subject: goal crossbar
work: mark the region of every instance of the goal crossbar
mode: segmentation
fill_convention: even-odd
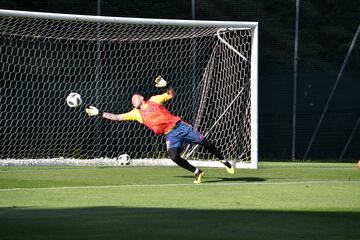
[[[42,12],[22,11],[0,9],[0,16],[17,17],[35,18],[42,19],[61,20],[68,21],[84,21],[88,22],[109,23],[141,24],[152,25],[166,25],[196,27],[218,27],[235,28],[238,26],[242,26],[242,28],[254,28],[258,26],[258,22],[238,21],[218,21],[196,20],[156,19],[148,18],[141,18],[119,17],[96,16],[88,15],[65,14],[53,13]]]

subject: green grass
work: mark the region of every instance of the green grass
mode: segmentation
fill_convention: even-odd
[[[238,170],[235,175],[227,175],[224,169],[205,168],[206,175],[204,183],[199,185],[192,184],[193,177],[179,167],[0,167],[0,239],[173,239],[306,239],[360,239],[360,171],[352,163],[261,163],[259,170]]]

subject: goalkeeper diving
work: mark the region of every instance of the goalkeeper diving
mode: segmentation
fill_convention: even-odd
[[[100,116],[103,118],[115,121],[136,121],[143,124],[153,131],[156,135],[163,135],[166,141],[167,151],[171,160],[181,167],[193,173],[195,177],[194,183],[201,183],[204,176],[204,172],[190,164],[188,161],[181,157],[182,148],[184,143],[193,144],[198,144],[206,148],[211,153],[216,156],[230,174],[234,174],[235,170],[231,163],[223,158],[224,157],[220,150],[213,144],[206,139],[196,130],[190,125],[181,120],[181,118],[170,113],[163,105],[167,101],[175,97],[175,90],[159,75],[155,80],[155,87],[166,89],[166,92],[162,94],[153,96],[146,101],[143,96],[139,94],[134,94],[131,100],[134,108],[129,112],[121,114],[116,114],[104,112],[101,111],[94,106],[86,107],[86,113],[90,116]]]

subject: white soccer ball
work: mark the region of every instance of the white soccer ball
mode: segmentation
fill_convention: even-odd
[[[118,156],[118,163],[121,165],[130,165],[130,156],[127,154],[122,154]]]
[[[66,99],[67,105],[72,108],[74,108],[80,106],[82,103],[81,95],[77,93],[73,92],[69,94]]]

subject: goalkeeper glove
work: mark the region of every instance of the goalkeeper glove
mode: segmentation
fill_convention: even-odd
[[[155,86],[159,88],[168,87],[167,81],[165,80],[159,75],[155,80]]]
[[[99,111],[99,109],[93,106],[91,106],[85,109],[86,113],[90,116],[93,116],[102,115],[102,112]]]

